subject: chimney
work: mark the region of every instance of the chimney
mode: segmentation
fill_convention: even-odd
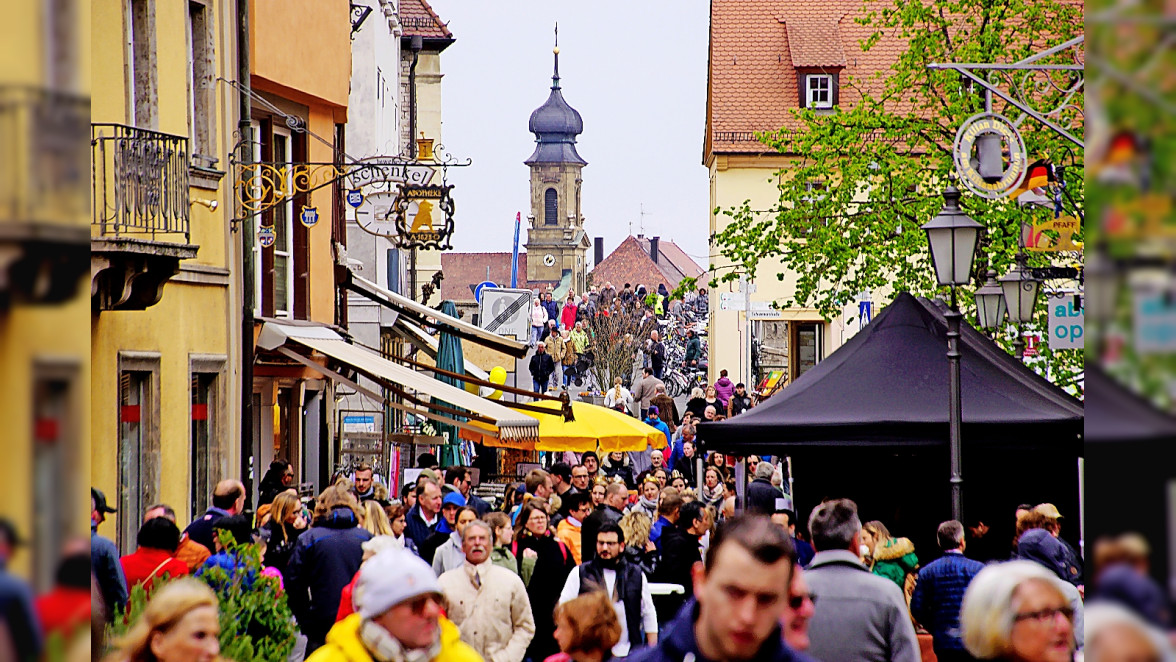
[[[650,239],[650,257],[654,264],[658,264],[660,236],[655,236]]]
[[[594,237],[594,267],[600,265],[604,260],[604,252],[603,237]]]

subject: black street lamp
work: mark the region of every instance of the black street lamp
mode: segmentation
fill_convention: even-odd
[[[1016,258],[1016,264],[1000,280],[1006,302],[1009,322],[1018,327],[1014,341],[1014,353],[1019,359],[1023,358],[1025,344],[1020,329],[1020,324],[1031,322],[1040,287],[1040,282],[1027,265],[1027,256],[1023,253],[1019,253]]]
[[[988,329],[998,328],[1006,315],[1006,303],[1002,287],[995,281],[996,274],[995,270],[988,270],[985,284],[974,293],[977,311],[977,320],[979,328]]]
[[[956,298],[956,288],[969,282],[979,233],[983,226],[968,216],[959,206],[960,192],[952,185],[943,192],[945,206],[937,216],[921,227],[926,232],[938,285],[951,287],[951,306],[946,314],[949,368],[949,445],[951,477],[952,511],[954,520],[963,521],[962,505],[962,472],[961,413],[962,405],[959,342],[962,315],[959,311]]]

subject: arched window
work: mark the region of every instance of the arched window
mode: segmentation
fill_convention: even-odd
[[[545,191],[544,222],[545,225],[558,225],[558,196],[557,192],[554,188],[550,188]]]

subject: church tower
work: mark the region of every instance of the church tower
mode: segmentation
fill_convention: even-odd
[[[583,132],[582,117],[563,99],[558,70],[558,28],[556,28],[556,44],[554,50],[554,72],[550,94],[546,102],[530,115],[529,130],[536,135],[536,151],[524,162],[530,167],[531,213],[526,246],[528,282],[554,282],[561,295],[570,289],[578,294],[586,290],[587,257],[591,242],[583,228],[584,219],[581,213],[581,169],[588,163],[575,151],[576,136]]]

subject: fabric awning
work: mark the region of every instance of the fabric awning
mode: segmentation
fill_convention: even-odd
[[[526,344],[507,337],[501,336],[454,317],[445,315],[434,309],[391,291],[363,278],[348,270],[343,285],[352,291],[410,318],[413,323],[445,330],[461,338],[507,354],[516,358],[522,358],[527,354],[528,348]]]
[[[315,351],[396,390],[410,391],[448,403],[457,408],[468,411],[470,421],[483,423],[475,429],[481,434],[487,433],[486,426],[490,426],[499,439],[517,441],[538,441],[538,421],[526,415],[388,360],[372,351],[349,343],[331,329],[319,326],[296,326],[266,322],[256,342],[259,348],[280,353],[380,401],[380,397],[330,369],[321,366],[293,350],[295,345]],[[470,422],[454,419],[462,415],[443,411],[430,404],[415,409],[398,403],[389,403],[393,407],[464,429],[472,429]]]
[[[392,332],[418,348],[428,356],[435,361],[437,356],[438,348],[438,339],[404,317],[400,315],[391,328]],[[489,374],[474,364],[467,361],[464,366],[464,370],[467,375],[485,381],[489,381]],[[494,392],[494,389],[481,385],[479,393],[483,398]]]

